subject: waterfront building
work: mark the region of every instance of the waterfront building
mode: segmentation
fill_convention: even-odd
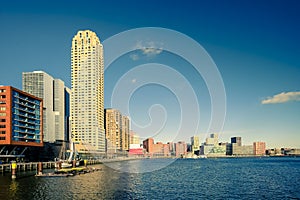
[[[292,148],[284,148],[283,151],[284,151],[284,155],[293,156],[300,156],[300,149]]]
[[[167,143],[169,147],[169,151],[171,156],[175,156],[175,146],[173,142],[169,142]]]
[[[226,144],[222,143],[219,143],[218,138],[218,134],[210,134],[208,138],[207,136],[205,143],[200,147],[200,153],[201,155],[218,156],[225,156],[226,154]]]
[[[218,134],[210,134],[210,136],[206,138],[206,140],[205,144],[209,146],[217,146],[218,144]]]
[[[137,134],[132,130],[130,130],[130,142],[128,143],[133,144],[140,144],[140,136]]]
[[[194,154],[199,155],[200,145],[199,138],[198,136],[195,136],[191,137],[191,152]]]
[[[249,156],[254,155],[253,146],[254,145],[242,145],[242,138],[240,137],[232,137],[231,139],[231,143],[227,144],[226,147],[226,155],[243,156]]]
[[[170,156],[169,145],[167,144],[163,144],[162,142],[158,142],[155,144],[154,145],[154,140],[153,138],[149,138],[143,141],[143,147],[150,157],[151,156]]]
[[[72,139],[77,142],[86,142],[96,147],[97,151],[101,154],[105,154],[105,140],[104,117],[104,69],[103,46],[95,33],[89,30],[85,30],[83,31],[79,31],[73,38],[71,52],[71,85],[72,83],[71,92],[71,129]]]
[[[233,143],[232,146],[232,155],[239,156],[248,156],[253,155],[253,145],[244,145],[240,146],[236,143]]]
[[[122,114],[122,118],[121,135],[121,150],[126,151],[124,150],[128,151],[129,150],[130,140],[129,142],[130,130],[130,120],[128,116],[123,116]]]
[[[11,152],[16,151],[18,146],[37,147],[43,147],[43,103],[42,99],[10,86],[0,86],[0,140],[1,152],[5,152],[8,147],[5,145],[17,147]]]
[[[43,124],[44,142],[51,142],[51,143],[59,141],[68,141],[68,131],[66,128],[69,122],[66,117],[66,116],[70,115],[66,111],[66,107],[68,107],[66,97],[66,92],[68,89],[65,85],[63,81],[59,79],[55,79],[51,76],[45,72],[41,71],[35,71],[31,72],[22,72],[22,86],[24,91],[42,99],[43,99]]]
[[[234,143],[238,145],[236,146],[241,146],[242,144],[242,142],[241,137],[232,137],[231,139],[231,143]]]
[[[67,87],[66,86],[64,92],[65,100],[65,104],[64,102],[65,108],[64,106],[65,113],[64,111],[65,117],[64,115],[65,124],[64,122],[65,130],[65,137],[64,137],[67,143],[68,142],[69,142],[71,138],[70,121],[70,103],[71,89]]]
[[[253,154],[256,155],[265,155],[266,153],[266,143],[264,142],[254,142],[253,145]]]
[[[151,152],[153,152],[154,139],[152,138],[147,138],[147,139],[143,141],[143,147],[146,151],[147,152],[151,154]]]
[[[121,125],[122,117],[120,112],[116,109],[105,109],[105,125],[106,139],[106,143],[107,147],[106,148],[107,154],[112,154],[117,153],[117,150],[121,150]]]
[[[108,155],[124,152],[129,150],[129,146],[130,140],[129,136],[130,136],[129,132],[130,128],[130,122],[129,117],[125,116],[122,115],[120,111],[116,109],[108,108],[109,109],[105,109],[105,121],[106,143],[106,150]]]
[[[129,156],[144,156],[144,153],[142,145],[138,144],[130,144],[129,153],[128,152]]]
[[[180,141],[176,143],[175,144],[175,156],[178,157],[184,157],[187,153],[187,145],[184,141]]]

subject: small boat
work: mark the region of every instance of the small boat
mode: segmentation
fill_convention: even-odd
[[[73,161],[76,160],[76,162],[75,166],[78,167],[80,165],[80,161],[75,159],[76,155],[74,154],[76,154],[75,149],[75,145],[72,141],[72,139],[70,145],[70,150],[67,151],[70,152],[69,157],[67,160],[57,159],[55,159],[56,162],[58,162],[56,161],[61,162],[61,168],[69,168],[73,167]]]

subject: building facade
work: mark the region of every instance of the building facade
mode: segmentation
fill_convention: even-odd
[[[83,141],[95,146],[99,153],[105,154],[105,140],[104,117],[104,70],[103,47],[99,39],[95,33],[89,30],[85,30],[83,31],[79,31],[73,38],[71,52],[71,85],[72,83],[71,92],[71,127],[72,139],[77,142]]]
[[[256,155],[265,155],[266,153],[266,143],[264,142],[254,142],[253,145],[253,154]]]
[[[23,91],[24,91],[31,94],[35,96],[43,99],[43,124],[44,142],[55,142],[55,115],[53,111],[54,107],[54,102],[53,98],[54,94],[53,89],[54,80],[53,77],[42,71],[35,71],[31,72],[23,72],[22,75],[22,85]]]
[[[141,143],[140,140],[140,136],[137,134],[132,130],[130,130],[130,136],[129,143],[132,144],[140,144]]]
[[[10,86],[0,86],[0,145],[32,146],[36,146],[39,147],[43,146],[43,120],[42,116],[43,112],[43,106],[42,99],[36,97],[27,93],[17,89]]]
[[[58,141],[67,141],[68,130],[66,128],[68,121],[66,121],[66,115],[68,115],[66,112],[65,107],[70,105],[66,105],[66,97],[65,93],[67,89],[63,81],[59,79],[55,79],[51,76],[45,72],[41,71],[35,71],[31,72],[23,72],[22,77],[22,83],[24,91],[42,99],[43,99],[43,124],[44,142],[50,142],[52,143]]]
[[[193,154],[195,154],[199,155],[200,145],[199,137],[198,136],[194,136],[192,137],[191,138],[191,150]]]
[[[178,157],[182,157],[186,155],[187,153],[187,145],[184,141],[180,141],[180,142],[175,143],[175,156]]]
[[[232,137],[231,140],[232,145],[234,142],[237,146],[241,146],[242,144],[242,142],[241,137]]]
[[[129,150],[130,142],[130,122],[129,117],[125,116],[122,115],[120,111],[116,109],[108,108],[109,109],[105,109],[105,127],[106,137],[107,153],[115,153],[118,151],[127,151]]]
[[[148,156],[157,156],[161,157],[162,156],[167,157],[165,156],[170,156],[169,144],[164,144],[161,142],[156,142],[158,143],[154,144],[154,139],[152,138],[147,138],[147,139],[143,141],[143,147],[148,154]]]
[[[126,150],[127,151],[129,150],[130,142],[130,120],[128,116],[122,116],[122,126],[121,131],[122,129],[121,134],[121,146],[122,150]]]
[[[122,137],[121,135],[122,131],[121,127],[122,123],[122,116],[120,112],[118,110],[114,109],[105,109],[105,125],[107,152],[109,154],[116,153],[122,149],[121,139]]]

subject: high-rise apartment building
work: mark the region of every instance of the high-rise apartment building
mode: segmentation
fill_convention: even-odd
[[[110,109],[105,109],[105,129],[106,133],[107,151],[109,153],[117,153],[117,150],[122,151],[127,151],[129,150],[130,138],[130,131],[129,133],[130,127],[130,121],[128,117],[126,116],[122,116],[122,115],[119,110],[108,108]]]
[[[99,39],[95,33],[89,30],[85,30],[83,31],[79,31],[73,38],[71,52],[71,85],[72,83],[71,92],[71,131],[73,140],[79,142],[86,142],[96,147],[99,153],[105,153],[105,140],[104,117],[104,70],[103,47]]]
[[[23,146],[36,146],[43,147],[42,120],[42,99],[36,97],[27,93],[17,89],[10,86],[0,86],[0,146],[6,145]],[[6,150],[4,146],[0,152]]]
[[[66,141],[69,138],[66,138],[67,132],[65,128],[67,123],[66,118],[67,113],[65,113],[66,101],[66,97],[65,92],[66,88],[63,81],[59,79],[55,79],[48,74],[42,71],[35,71],[31,72],[23,72],[22,76],[22,80],[23,90],[28,93],[40,98],[43,99],[43,122],[44,142]]]
[[[121,150],[121,131],[122,118],[121,114],[118,110],[114,109],[105,109],[105,126],[106,136],[107,148],[107,152],[108,154],[117,152],[117,150]]]
[[[121,142],[122,150],[129,150],[130,138],[130,121],[128,116],[122,116],[122,127],[121,138]]]

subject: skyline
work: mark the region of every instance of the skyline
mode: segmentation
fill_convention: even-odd
[[[227,101],[227,109],[224,127],[219,141],[227,142],[231,136],[242,136],[244,144],[250,144],[254,141],[265,141],[268,147],[300,147],[300,124],[300,105],[299,98],[300,84],[299,77],[300,73],[299,50],[300,38],[298,22],[300,4],[296,1],[290,1],[288,5],[280,1],[266,2],[254,1],[247,1],[242,3],[237,1],[209,3],[204,1],[182,4],[176,0],[169,10],[170,2],[154,2],[146,5],[134,0],[131,5],[119,1],[120,7],[108,2],[91,2],[96,5],[92,7],[85,5],[79,6],[65,2],[53,3],[47,2],[45,6],[36,1],[14,3],[4,2],[0,9],[0,25],[3,30],[0,34],[1,49],[0,72],[0,85],[11,85],[21,90],[22,72],[38,70],[42,70],[54,77],[61,78],[70,88],[71,76],[71,40],[78,30],[88,29],[97,33],[101,42],[116,34],[130,29],[144,27],[162,27],[178,31],[192,38],[202,45],[214,61],[220,72],[225,86]],[[201,77],[195,75],[186,62],[164,51],[150,51],[135,52],[124,56],[114,63],[108,72],[114,76],[105,76],[105,108],[109,107],[111,90],[114,85],[124,73],[136,65],[151,62],[163,63],[173,67],[189,78],[191,85],[195,88],[200,104],[200,125],[199,132],[202,142],[205,138],[210,116],[210,103],[209,94]],[[172,117],[168,123],[165,132],[172,131],[178,119],[176,110],[178,103],[172,94],[164,88],[157,85],[149,85],[142,88],[139,92],[134,94],[135,99],[131,103],[133,112],[129,116],[142,124],[149,122],[148,110],[150,106],[158,102],[163,102]],[[178,136],[187,142],[193,133],[186,133]],[[141,74],[138,78],[132,77],[131,82],[136,83],[148,74]],[[142,47],[144,43],[136,43]],[[125,111],[121,110],[123,114],[128,115]]]

